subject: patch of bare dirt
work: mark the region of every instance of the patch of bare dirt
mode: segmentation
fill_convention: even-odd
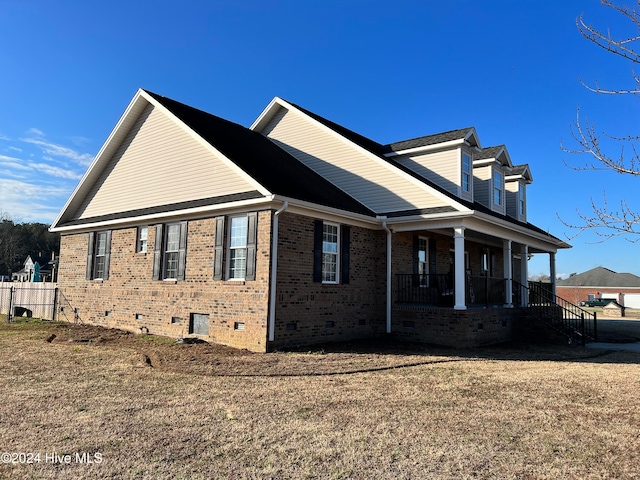
[[[153,368],[170,372],[215,376],[314,376],[376,371],[418,365],[487,358],[516,359],[523,354],[530,358],[553,360],[575,359],[594,354],[580,349],[559,349],[555,347],[544,348],[538,345],[531,349],[521,345],[510,349],[505,347],[465,350],[458,350],[434,346],[403,343],[385,340],[372,340],[315,346],[295,351],[262,354],[212,343],[187,339],[182,344],[173,339],[151,335],[141,335],[120,330],[87,325],[64,325],[51,325],[45,329],[45,341],[55,344],[76,345],[80,344],[108,348],[130,349],[132,365],[142,368]]]

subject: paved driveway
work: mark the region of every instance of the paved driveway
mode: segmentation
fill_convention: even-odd
[[[596,348],[612,350],[621,350],[636,351],[640,352],[640,320],[636,319],[622,319],[616,320],[602,319],[598,319],[598,342],[590,343],[585,346],[591,348]]]

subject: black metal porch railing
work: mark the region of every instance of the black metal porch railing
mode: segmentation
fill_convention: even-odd
[[[453,307],[454,297],[454,288],[453,275],[449,274],[397,274],[397,288],[396,301],[402,303],[409,303],[431,305],[441,307]]]
[[[507,279],[487,276],[478,276],[468,275],[466,285],[466,304],[469,306],[493,306],[497,305],[502,306],[506,303],[506,285]]]
[[[454,274],[397,274],[397,288],[396,301],[402,303],[409,303],[431,305],[442,307],[454,307]],[[466,301],[466,306],[492,306],[505,304],[506,290],[506,279],[483,276],[477,276],[467,275],[465,283]]]
[[[521,298],[528,299],[528,301],[515,303],[515,305],[520,306],[526,310],[528,314],[545,323],[570,339],[584,346],[587,341],[597,341],[597,315],[587,311],[575,305],[552,293],[549,285],[538,283],[530,283],[528,287],[514,281],[514,292]]]

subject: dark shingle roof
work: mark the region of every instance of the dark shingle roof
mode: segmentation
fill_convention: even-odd
[[[558,286],[582,286],[615,287],[640,287],[640,277],[629,273],[618,273],[603,267],[597,267],[580,274],[574,275],[566,279],[558,280],[557,283]]]
[[[152,215],[163,213],[167,213],[194,208],[216,205],[231,202],[241,201],[262,198],[262,194],[255,190],[251,191],[207,198],[162,205],[108,214],[74,220],[64,223],[64,226],[80,225],[84,225],[92,223]]]
[[[151,96],[259,183],[273,193],[334,208],[371,216],[376,215],[372,211],[286,152],[264,136],[245,127],[165,97],[146,91]]]
[[[494,217],[499,218],[537,233],[542,234],[555,241],[561,241],[548,232],[528,222],[523,222],[504,214],[497,213],[478,202],[465,200],[419,174],[413,170],[391,158],[385,157],[384,153],[392,151],[390,147],[416,141],[416,146],[420,146],[464,138],[473,131],[473,127],[465,128],[396,143],[384,146],[301,107],[291,102],[287,102],[307,115],[340,134],[387,162],[462,205],[472,210],[478,211]],[[376,212],[391,217],[395,216],[420,214],[419,209],[405,212]],[[456,210],[449,207],[442,207],[438,213],[443,213]],[[423,210],[422,213],[436,213],[437,209],[428,212]],[[414,147],[403,145],[403,149]]]
[[[503,147],[504,149],[504,145],[497,145],[499,146],[494,146],[481,149],[480,153],[474,153],[474,160],[495,159],[498,154]]]
[[[509,170],[508,174],[511,175],[523,175],[528,168],[529,168],[528,164],[524,164],[522,165],[518,165],[514,166]]]
[[[400,151],[430,145],[463,139],[473,130],[472,126],[467,128],[459,129],[416,138],[392,143],[384,146],[384,153],[395,151]]]

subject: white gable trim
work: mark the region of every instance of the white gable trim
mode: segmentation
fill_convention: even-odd
[[[60,212],[50,227],[51,231],[59,231],[58,226],[66,217],[74,212],[79,206],[115,152],[120,146],[122,141],[140,115],[149,104],[163,112],[180,128],[186,132],[195,140],[207,149],[234,172],[241,177],[263,195],[267,196],[272,194],[265,188],[214,147],[179,119],[160,103],[142,89],[138,90],[106,140]]]
[[[143,90],[139,89],[136,93],[106,140],[79,182],[59,214],[51,225],[50,230],[54,232],[56,227],[67,214],[72,207],[77,207],[82,200],[82,193],[86,194],[93,184],[90,180],[96,181],[100,172],[96,172],[97,168],[107,161],[119,146],[124,135],[121,135],[130,129],[144,109],[147,103],[141,95]],[[116,137],[120,137],[120,141],[115,141]]]

